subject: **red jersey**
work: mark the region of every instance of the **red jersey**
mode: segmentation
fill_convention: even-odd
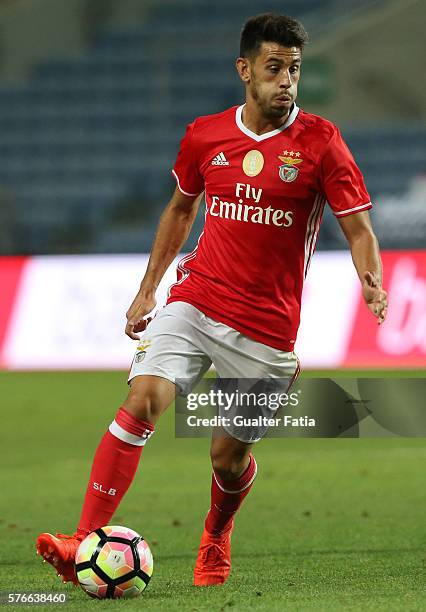
[[[206,207],[205,225],[195,250],[178,263],[178,281],[170,288],[168,302],[187,301],[208,316],[233,328],[261,343],[286,351],[293,351],[300,319],[302,287],[314,251],[325,203],[329,202],[335,217],[341,217],[369,209],[372,205],[361,174],[337,127],[325,119],[305,112],[294,105],[287,121],[281,128],[258,136],[242,123],[242,106],[229,109],[221,113],[199,118],[189,125],[182,141],[173,172],[182,193],[193,196],[205,191]]]

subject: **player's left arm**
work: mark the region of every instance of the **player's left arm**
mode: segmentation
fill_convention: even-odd
[[[377,318],[379,324],[383,323],[387,314],[387,294],[382,287],[382,267],[378,241],[374,233],[370,220],[368,211],[358,212],[358,213],[339,218],[339,223],[351,249],[352,259],[356,269],[362,285],[362,291],[364,299],[370,310]]]

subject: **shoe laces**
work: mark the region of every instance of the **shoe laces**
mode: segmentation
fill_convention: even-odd
[[[226,554],[225,542],[211,542],[204,546],[201,552],[202,556],[202,563],[210,565],[223,565],[224,561],[226,558]]]
[[[72,535],[57,533],[56,537],[62,540],[63,551],[62,553],[64,561],[71,560],[75,559],[76,552],[83,538],[82,534],[76,534]]]
[[[74,533],[73,535],[58,533],[55,534],[57,538],[67,540],[72,539],[76,539],[80,541],[85,538],[84,537],[82,534]]]

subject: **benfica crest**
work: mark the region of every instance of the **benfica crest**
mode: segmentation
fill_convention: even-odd
[[[300,152],[288,151],[287,150],[282,153],[284,154],[277,157],[285,164],[280,166],[279,167],[279,175],[281,179],[285,182],[293,182],[297,178],[299,171],[298,165],[304,161],[300,157]]]
[[[135,362],[137,363],[141,363],[144,359],[146,355],[146,350],[150,347],[151,343],[150,339],[146,340],[142,340],[139,345],[138,344],[137,351],[135,357]]]

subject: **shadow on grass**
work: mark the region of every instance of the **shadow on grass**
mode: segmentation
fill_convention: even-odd
[[[307,557],[312,556],[343,555],[374,554],[411,553],[420,552],[424,550],[421,546],[414,548],[400,548],[366,549],[334,550],[291,551],[285,550],[273,552],[269,551],[264,553],[260,552],[242,553],[234,553],[232,559],[243,559],[272,557],[276,558],[287,557]],[[190,559],[194,558],[194,551],[182,553],[162,555],[157,553],[156,557],[157,561],[179,560]]]

